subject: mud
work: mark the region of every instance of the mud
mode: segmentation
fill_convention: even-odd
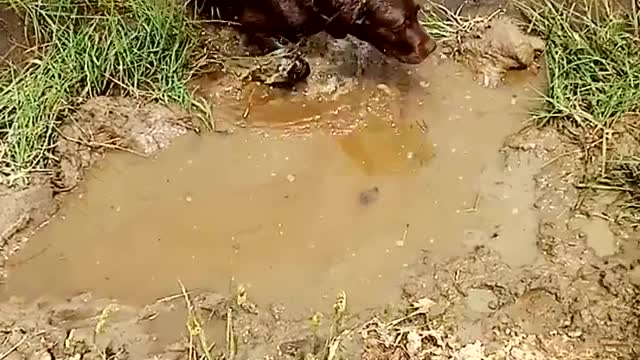
[[[462,16],[451,13],[436,6],[433,11],[448,21],[449,32],[441,41],[444,54],[466,64],[475,75],[476,80],[485,87],[494,88],[503,85],[504,77],[509,70],[528,70],[534,72],[539,71],[539,59],[545,47],[542,38],[526,33],[526,26],[515,17],[506,14],[506,10],[496,10],[484,17],[477,14],[482,14],[481,9],[474,9],[471,16]]]
[[[312,66],[308,83],[289,90],[248,83],[244,74],[224,74],[224,66],[194,81],[194,89],[208,104],[216,131],[196,136],[193,120],[180,110],[115,98],[97,98],[83,105],[63,129],[55,153],[61,167],[51,186],[46,185],[1,196],[3,251],[9,273],[0,305],[0,358],[77,359],[297,358],[434,359],[636,359],[640,350],[640,237],[631,227],[609,226],[615,200],[606,196],[586,197],[575,188],[586,171],[581,165],[582,151],[552,130],[520,132],[537,90],[544,90],[542,73],[508,70],[502,87],[487,88],[477,83],[472,72],[448,58],[436,56],[418,68],[402,66],[360,49],[361,43],[331,42],[318,38],[308,59]],[[621,155],[637,152],[631,135]],[[59,200],[62,209],[48,221]],[[178,279],[189,291],[181,294]]]
[[[20,19],[9,7],[4,4],[0,4],[0,71],[7,65],[7,62],[15,63],[23,58],[23,54],[25,47],[25,38],[22,24]]]
[[[190,116],[181,111],[154,104],[141,104],[129,99],[99,97],[82,104],[73,116],[60,130],[60,139],[54,152],[58,165],[56,173],[52,175],[33,176],[31,184],[21,187],[0,186],[0,246],[2,253],[2,277],[6,276],[5,272],[7,259],[24,245],[34,231],[46,224],[59,208],[59,202],[55,195],[74,189],[83,177],[85,170],[104,156],[105,150],[120,150],[130,152],[142,157],[147,157],[164,148],[175,138],[193,129]]]
[[[352,312],[348,295],[346,315],[341,322],[327,311],[323,317],[294,317],[277,306],[268,307],[254,306],[245,296],[227,297],[195,290],[189,297],[202,322],[207,344],[216,343],[212,357],[227,353],[224,330],[229,325],[235,335],[236,358],[261,358],[288,359],[326,356],[339,341],[338,355],[368,359],[413,358],[454,359],[635,359],[640,345],[638,258],[630,259],[619,251],[605,258],[598,256],[581,231],[572,225],[582,216],[566,210],[577,201],[577,193],[571,185],[573,174],[580,175],[575,158],[557,156],[579,149],[568,146],[554,131],[533,132],[510,139],[504,149],[506,162],[515,170],[529,159],[538,158],[543,165],[535,178],[535,199],[540,231],[537,247],[542,256],[533,263],[519,268],[508,265],[486,240],[462,255],[438,260],[428,253],[410,267],[412,274],[403,285],[402,300],[390,307]],[[137,308],[82,295],[62,304],[58,300],[28,304],[15,300],[1,305],[5,340],[3,352],[18,344],[10,353],[16,358],[79,358],[97,358],[106,354],[116,358],[150,358],[167,359],[188,358],[189,350],[198,351],[200,340],[189,334],[181,321],[186,315],[183,295],[177,294]]]
[[[524,203],[531,203],[533,167],[505,180],[496,154],[505,136],[521,126],[522,114],[528,112],[530,86],[539,86],[541,81],[525,73],[515,75],[514,87],[493,91],[469,85],[473,80],[463,67],[451,62],[438,64],[436,59],[411,73],[412,78],[386,75],[398,65],[379,66],[381,75],[374,73],[375,67],[345,95],[317,91],[311,95],[288,93],[254,84],[240,89],[225,87],[227,80],[204,77],[197,82],[199,94],[210,101],[217,117],[216,128],[229,128],[234,134],[185,135],[151,161],[124,154],[107,158],[91,170],[81,188],[71,194],[60,214],[30,239],[31,246],[16,258],[6,285],[9,293],[38,297],[43,286],[61,277],[67,280],[47,290],[50,295],[64,296],[91,289],[98,297],[114,297],[138,306],[175,290],[177,277],[190,286],[225,292],[231,279],[248,285],[259,306],[279,301],[295,314],[330,306],[332,295],[341,288],[351,294],[353,308],[360,309],[394,302],[397,278],[415,254],[428,249],[443,257],[460,254],[497,230],[501,235],[492,244],[513,265],[527,264],[535,259],[535,219]],[[484,213],[468,211],[481,191]],[[362,192],[378,187],[375,201],[361,200]],[[517,244],[505,241],[509,234],[521,234]],[[451,89],[466,95],[450,99]],[[385,84],[377,80],[387,76]]]
[[[194,129],[191,115],[177,108],[170,108],[155,104],[144,104],[131,99],[114,97],[96,97],[81,105],[69,121],[60,130],[61,141],[57,144],[54,154],[59,162],[59,172],[55,183],[64,189],[73,189],[83,177],[83,171],[103,157],[105,150],[120,150],[130,152],[139,156],[147,157],[167,147],[174,139]]]

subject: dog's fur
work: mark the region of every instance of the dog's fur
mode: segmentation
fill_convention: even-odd
[[[203,11],[216,15],[219,19],[235,23],[251,43],[266,45],[266,39],[281,37],[294,42],[302,38],[324,31],[333,37],[339,39],[351,35],[372,45],[385,54],[407,64],[418,64],[427,58],[436,48],[435,41],[429,36],[418,22],[417,15],[419,7],[414,0],[198,0]]]

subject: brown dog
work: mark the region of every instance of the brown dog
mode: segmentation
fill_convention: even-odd
[[[424,60],[436,49],[436,45],[418,22],[417,15],[419,7],[414,0],[199,0],[204,11],[213,11],[220,19],[236,23],[240,26],[240,30],[253,42],[265,44],[264,39],[282,37],[290,41],[295,42],[302,38],[324,31],[338,39],[351,35],[372,45],[385,54],[405,63],[418,64]]]

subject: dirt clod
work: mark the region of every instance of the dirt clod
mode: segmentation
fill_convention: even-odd
[[[17,251],[25,240],[30,231],[35,229],[51,217],[58,209],[58,204],[53,197],[53,189],[43,180],[34,182],[31,186],[23,189],[14,189],[0,186],[0,248],[1,256],[0,261],[1,277],[6,276],[5,271],[6,262],[10,255]]]
[[[453,37],[445,41],[445,54],[449,54],[458,60],[466,64],[474,73],[483,87],[494,88],[501,85],[508,70],[527,70],[538,71],[539,65],[537,61],[545,46],[543,40],[538,37],[526,34],[522,31],[522,25],[512,18],[496,13],[483,20],[470,21],[468,26],[460,31]]]
[[[378,199],[380,192],[379,188],[377,187],[373,187],[373,188],[362,191],[359,195],[359,201],[361,205],[366,206],[367,206],[374,202]]]
[[[84,169],[90,166],[101,157],[106,149],[113,149],[127,151],[143,156],[148,156],[168,146],[173,139],[184,134],[193,127],[189,117],[184,111],[173,109],[157,104],[142,104],[128,98],[104,97],[98,97],[88,101],[79,108],[73,119],[64,124],[60,130],[61,138],[55,152],[60,162],[59,182],[61,187],[72,188],[79,182],[82,177]]]

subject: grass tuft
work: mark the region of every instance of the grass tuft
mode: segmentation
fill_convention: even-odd
[[[190,57],[198,41],[195,25],[187,18],[185,12],[173,0],[129,0],[125,2],[114,0],[3,0],[23,16],[32,43],[29,52],[32,60],[19,69],[15,67],[3,71],[0,76],[0,181],[11,184],[18,180],[27,180],[30,172],[48,168],[50,150],[55,140],[55,128],[62,116],[78,103],[92,96],[116,93],[166,102],[174,102],[186,106],[192,102],[186,83],[190,76]]]
[[[623,11],[613,11],[606,1],[601,10],[587,4],[581,7],[557,4],[549,0],[543,0],[542,4],[534,5],[519,1],[517,5],[530,21],[533,29],[544,35],[546,42],[546,50],[545,54],[549,81],[549,91],[545,101],[545,107],[535,116],[542,126],[550,122],[569,121],[581,126],[602,127],[607,128],[620,117],[640,111],[640,41],[634,33],[638,15]]]
[[[532,29],[542,34],[546,41],[545,57],[548,80],[548,92],[544,99],[544,105],[535,111],[534,118],[539,126],[556,126],[582,145],[586,152],[585,158],[587,173],[580,187],[589,190],[604,190],[620,192],[621,208],[615,219],[628,221],[635,226],[640,225],[640,99],[640,39],[638,35],[638,22],[640,18],[635,7],[628,9],[616,8],[612,2],[575,2],[571,5],[555,3],[549,0],[543,0],[539,3],[518,2],[517,6],[530,21]]]
[[[550,0],[516,0],[515,6],[527,20],[531,31],[537,32],[545,41],[545,59],[548,82],[548,92],[542,96],[544,104],[533,111],[532,118],[538,126],[554,126],[585,148],[586,174],[578,187],[589,191],[603,190],[620,192],[620,210],[614,220],[629,220],[633,226],[640,226],[640,36],[640,15],[636,6],[625,9],[609,0],[602,1],[586,0],[567,1],[562,3]],[[459,11],[451,11],[441,4],[432,3],[423,12],[421,23],[431,35],[445,45],[455,44],[463,40],[461,34],[470,33],[475,27],[484,25],[495,13],[488,16],[462,16]]]

